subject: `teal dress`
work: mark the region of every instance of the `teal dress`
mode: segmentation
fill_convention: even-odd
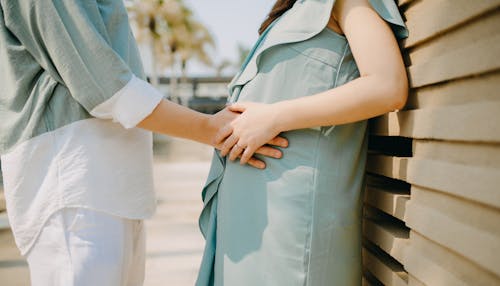
[[[267,169],[259,170],[229,161],[215,153],[207,182],[202,194],[205,206],[200,216],[200,227],[207,241],[197,285],[256,286],[361,285],[361,225],[362,189],[367,149],[367,121],[297,130],[283,133],[290,143],[281,160],[266,160]],[[326,28],[335,0],[300,0],[273,24],[258,40],[241,71],[230,84],[230,102],[247,101],[269,103],[312,95],[337,87],[359,77],[359,72],[345,37]],[[396,5],[390,0],[370,0],[372,5],[382,18],[389,22],[398,39],[405,37],[407,32]]]

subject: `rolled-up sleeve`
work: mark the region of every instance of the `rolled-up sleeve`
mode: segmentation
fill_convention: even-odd
[[[121,56],[116,52],[110,39],[113,35],[108,34],[111,25],[129,25],[125,9],[117,12],[116,17],[110,20],[104,21],[96,1],[39,0],[25,1],[7,1],[19,12],[18,19],[11,19],[11,23],[18,32],[20,40],[24,43],[43,68],[47,72],[57,81],[68,89],[71,96],[93,116],[103,119],[110,119],[120,123],[126,128],[132,128],[149,115],[163,98],[162,94],[145,81],[134,75],[130,68]],[[122,44],[128,44],[130,38],[126,38]]]
[[[107,119],[111,119],[121,124],[126,128],[130,128],[134,127],[152,112],[161,100],[162,96],[158,91],[149,84],[134,76],[132,76],[131,80],[120,90],[110,98],[104,102],[94,107],[90,112],[91,115],[98,118]]]

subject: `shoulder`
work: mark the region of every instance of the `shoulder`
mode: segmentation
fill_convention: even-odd
[[[336,0],[333,7],[332,12],[333,16],[340,21],[343,19],[345,19],[349,12],[350,12],[354,9],[359,8],[371,9],[371,7],[368,1],[369,0]]]
[[[371,15],[374,15],[388,24],[392,30],[397,39],[402,39],[408,37],[408,31],[404,23],[404,21],[395,0],[336,0],[332,13],[337,20],[343,30],[349,25],[354,25],[363,29],[371,28],[366,19]]]

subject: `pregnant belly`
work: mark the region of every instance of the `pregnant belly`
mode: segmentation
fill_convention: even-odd
[[[241,239],[247,241],[246,245],[260,245],[265,228],[271,232],[284,232],[280,235],[286,235],[286,231],[292,230],[289,247],[303,247],[303,235],[295,236],[295,230],[299,233],[307,230],[309,224],[312,205],[312,195],[314,187],[314,176],[316,171],[317,143],[321,136],[319,132],[309,129],[283,133],[290,140],[290,147],[283,149],[284,155],[282,159],[264,159],[268,167],[264,170],[260,170],[247,166],[242,166],[237,162],[228,162],[218,192],[219,201],[218,208],[218,237],[222,238],[229,235],[222,244],[234,255],[234,259],[238,260]]]
[[[320,130],[312,129],[303,129],[282,133],[281,135],[289,140],[289,147],[280,149],[283,153],[283,158],[276,159],[255,155],[260,159],[266,162],[266,169],[262,170],[253,168],[247,165],[241,166],[238,161],[232,162],[227,160],[222,186],[234,181],[240,181],[258,180],[269,181],[276,180],[283,176],[288,172],[295,170],[308,170],[307,173],[317,168],[317,161],[320,150],[318,150],[319,141],[323,135]]]

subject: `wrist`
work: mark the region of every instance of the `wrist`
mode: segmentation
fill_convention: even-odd
[[[199,125],[200,131],[199,129],[198,134],[200,134],[200,142],[207,145],[214,146],[214,139],[216,134],[218,130],[215,123],[214,122],[214,115],[205,114],[201,114],[201,124]]]
[[[287,131],[294,129],[290,126],[290,122],[289,118],[292,113],[293,115],[292,111],[289,110],[290,108],[288,101],[281,101],[279,102],[273,103],[272,109],[273,109],[276,116],[275,116],[273,124],[275,126],[275,130],[279,133]]]

